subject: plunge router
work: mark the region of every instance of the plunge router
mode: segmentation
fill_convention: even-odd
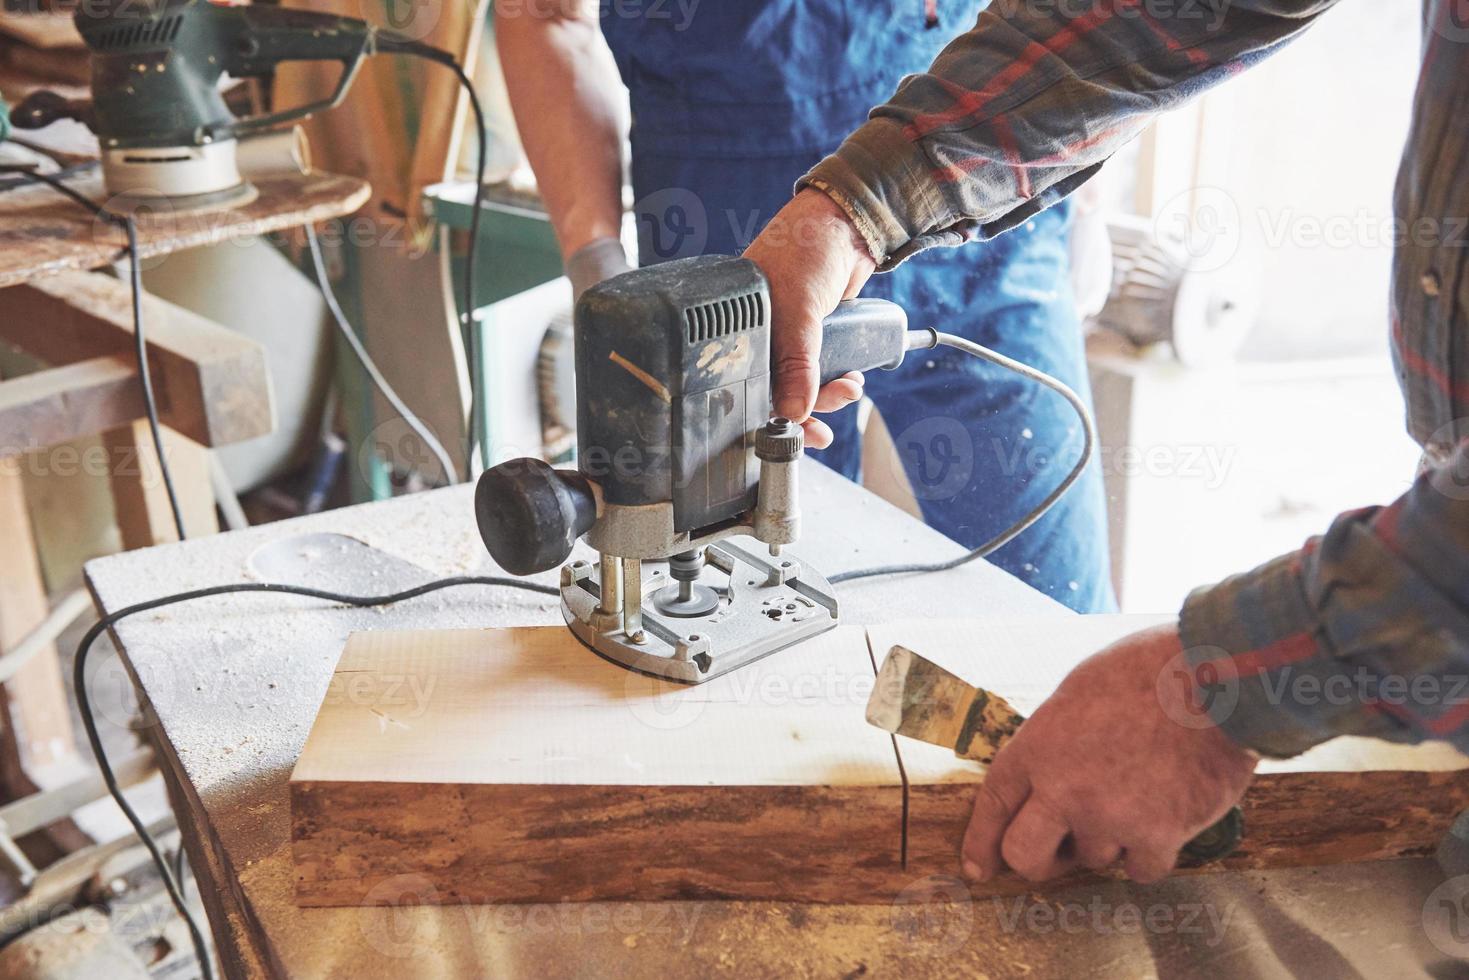
[[[482,473],[474,502],[481,535],[496,562],[516,575],[539,573],[565,563],[579,537],[600,554],[597,563],[575,560],[561,569],[562,613],[573,632],[598,654],[635,670],[684,682],[699,683],[836,626],[839,602],[823,575],[785,550],[799,537],[798,465],[804,448],[801,426],[771,415],[771,327],[768,283],[759,268],[747,259],[706,255],[631,271],[588,290],[577,304],[574,318],[578,469],[558,471],[537,458],[512,459]],[[822,383],[854,370],[898,367],[909,348],[934,346],[933,331],[909,331],[904,310],[882,299],[845,301],[824,323],[821,368]]]

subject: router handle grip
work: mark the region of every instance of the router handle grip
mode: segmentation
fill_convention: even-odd
[[[890,301],[874,298],[859,298],[844,301],[824,320],[820,358],[820,381],[824,384],[852,371],[864,371],[878,368],[892,370],[900,366],[907,349],[907,316],[903,309]]]

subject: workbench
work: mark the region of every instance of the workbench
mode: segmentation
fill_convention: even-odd
[[[383,609],[355,609],[275,594],[223,597],[157,610],[120,623],[114,631],[125,666],[143,689],[157,746],[226,971],[231,976],[388,977],[421,976],[862,976],[1166,976],[1411,975],[1463,967],[1434,948],[1424,928],[1425,902],[1445,877],[1433,860],[1180,878],[1145,887],[1116,882],[1049,891],[1031,897],[933,902],[928,893],[960,895],[958,881],[914,881],[913,900],[880,906],[697,902],[298,909],[294,904],[287,783],[349,631],[369,629],[459,628],[558,623],[558,606],[550,596],[466,586]],[[103,610],[221,582],[278,581],[361,594],[385,593],[451,574],[493,573],[473,523],[470,487],[456,487],[92,561],[86,571]],[[794,552],[829,573],[880,562],[944,559],[960,553],[955,543],[809,460],[802,473],[804,534]],[[1070,612],[989,564],[978,562],[950,572],[852,583],[840,588],[843,621],[860,625],[930,615],[1062,618]],[[126,723],[114,693],[94,693],[103,725]],[[117,677],[100,650],[94,669]]]

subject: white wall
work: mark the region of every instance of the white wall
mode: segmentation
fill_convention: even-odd
[[[1240,206],[1244,244],[1259,252],[1263,274],[1262,317],[1245,353],[1250,358],[1386,349],[1391,193],[1406,131],[1419,57],[1421,4],[1415,1],[1345,0],[1289,48],[1231,84],[1232,121],[1225,148],[1224,185]],[[1322,240],[1328,232],[1340,239],[1331,245]]]

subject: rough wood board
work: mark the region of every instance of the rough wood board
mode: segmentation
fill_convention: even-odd
[[[559,626],[503,630],[356,633],[350,638],[291,782],[298,899],[305,905],[396,904],[413,894],[413,904],[649,898],[777,897],[830,902],[881,890],[901,873],[902,785],[889,736],[866,725],[861,713],[874,679],[861,628],[842,628],[704,685],[689,688],[645,677],[598,659]]]
[[[260,344],[188,310],[152,296],[143,297],[145,334],[161,413],[170,426],[204,446],[221,446],[265,435],[274,429],[272,394],[264,351]],[[130,286],[117,279],[100,273],[65,272],[0,292],[0,337],[49,364],[58,365],[105,355],[135,356]]]
[[[9,680],[0,699],[0,717],[4,726],[4,737],[0,739],[0,778],[8,795],[19,795],[44,785],[43,769],[74,764],[76,756],[66,692],[54,643],[48,645]],[[11,649],[46,617],[50,609],[35,549],[23,485],[20,459],[0,455],[0,541],[4,542],[6,558],[0,568],[0,648]]]
[[[122,355],[108,355],[50,369],[0,382],[0,457],[43,449],[81,436],[92,435],[141,417],[146,409],[131,360]]]
[[[362,181],[329,173],[264,177],[254,181],[259,193],[256,199],[240,207],[223,210],[175,213],[164,210],[138,216],[140,251],[145,259],[185,248],[264,233],[350,214],[366,202],[371,189]],[[0,196],[0,288],[66,270],[94,269],[118,260],[127,242],[122,230],[104,222],[53,189],[45,185],[14,190]],[[69,182],[78,192],[101,204],[107,200],[99,172]]]
[[[364,63],[343,103],[329,112],[316,114],[304,123],[317,159],[323,166],[365,176],[372,182],[376,196],[374,218],[404,217],[412,255],[428,246],[432,222],[426,221],[424,188],[448,178],[453,172],[468,103],[453,74],[435,65],[404,58],[379,58]],[[365,18],[443,50],[452,51],[472,78],[488,7],[487,0],[448,5],[434,4],[404,10],[407,20],[383,17],[350,0],[289,0],[284,6]],[[296,105],[326,96],[334,89],[340,68],[329,63],[293,63],[277,74],[274,95],[277,105]]]
[[[697,688],[666,686],[599,661],[562,628],[354,634],[291,781],[298,897],[303,905],[728,897],[815,901],[886,901],[920,876],[955,874],[959,844],[982,768],[947,751],[903,738],[894,746],[861,717],[871,685],[871,660],[854,676],[852,647],[864,638],[850,627]],[[1265,765],[1246,799],[1247,842],[1227,866],[1249,868],[1344,863],[1427,854],[1469,799],[1469,761],[1445,746],[1405,747],[1342,738],[1297,760]],[[1014,700],[1021,711],[1032,711],[1076,661],[1159,617],[1078,617],[1040,631],[1035,621],[922,621],[870,628],[873,654],[899,641]],[[985,895],[1029,891],[1030,884],[1009,877],[980,888]],[[892,810],[898,783],[907,797],[901,821]],[[893,856],[906,846],[906,868]]]
[[[128,550],[177,541],[178,533],[158,460],[158,454],[147,420],[137,419],[104,433],[102,442],[112,461],[108,476],[122,546]],[[161,429],[164,453],[173,479],[186,535],[191,539],[217,533],[219,529],[207,449],[167,427]]]
[[[82,40],[70,12],[56,11],[25,12],[0,8],[0,34],[16,39],[36,48],[46,49],[61,48],[77,52],[83,60],[87,57]]]
[[[1340,738],[1293,760],[1264,762],[1243,802],[1247,839],[1223,866],[1236,869],[1337,864],[1431,854],[1458,812],[1469,807],[1469,760],[1445,744],[1398,746],[1365,739]],[[1079,617],[1041,627],[1035,620],[915,620],[870,627],[867,634],[877,663],[895,643],[905,645],[977,685],[999,692],[1027,715],[1037,707],[1076,663],[1130,632],[1167,621],[1172,617],[1118,615]],[[951,873],[982,767],[935,746],[899,738],[909,797],[908,860],[911,873]]]
[[[0,37],[0,63],[11,71],[69,85],[82,85],[89,82],[91,75],[89,56],[85,48],[66,48],[62,47],[42,48],[8,38]]]

